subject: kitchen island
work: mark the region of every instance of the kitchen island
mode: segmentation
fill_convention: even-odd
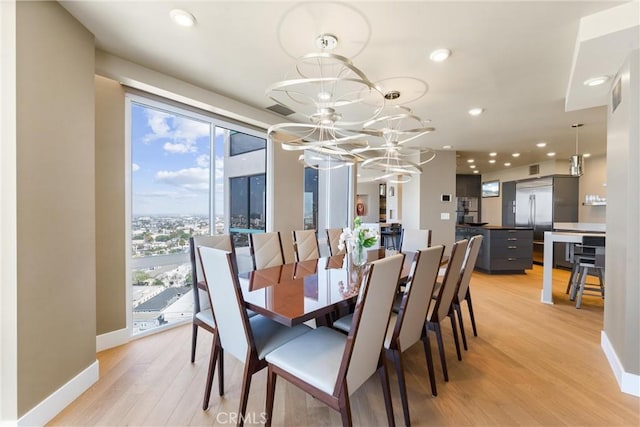
[[[475,269],[491,274],[506,273],[510,274],[517,273],[524,274],[526,269],[532,269],[533,245],[533,228],[483,225],[464,224],[456,226],[456,240],[467,239],[478,234],[484,236]]]

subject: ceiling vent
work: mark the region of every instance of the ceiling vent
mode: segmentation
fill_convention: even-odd
[[[280,104],[275,104],[273,105],[265,108],[282,116],[288,116],[295,113],[296,112]]]
[[[536,165],[530,165],[529,168],[529,175],[538,175],[539,173],[539,164],[534,164]]]

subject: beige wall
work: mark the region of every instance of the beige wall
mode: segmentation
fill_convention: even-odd
[[[95,361],[96,307],[94,144],[94,37],[56,2],[18,2],[16,14],[17,44],[17,264],[18,294],[17,300],[18,324],[18,417],[23,415]]]
[[[125,108],[124,91],[120,83],[96,75],[95,80],[95,177],[96,207],[96,334],[99,335],[126,328],[125,215]]]
[[[622,85],[622,100],[614,113],[612,113],[611,103],[608,107],[607,128],[607,158],[610,166],[607,171],[607,218],[606,276],[607,296],[605,300],[604,331],[615,351],[624,371],[636,375],[640,375],[640,336],[638,332],[640,321],[638,306],[640,299],[638,280],[640,272],[638,266],[640,239],[638,215],[639,209],[640,183],[638,168],[640,157],[639,119],[640,115],[640,50],[634,50],[614,80],[621,79]]]
[[[380,219],[379,204],[380,201],[379,196],[379,182],[375,181],[376,182],[360,183],[357,184],[356,192],[357,194],[355,203],[362,201],[366,204],[366,214],[361,217],[363,223],[378,223]],[[348,225],[351,227],[354,225],[350,224]]]
[[[267,187],[268,207],[270,214],[267,219],[267,231],[280,231],[286,261],[292,263],[295,259],[291,231],[303,229],[304,166],[298,160],[299,152],[283,150],[279,144],[269,143],[267,152],[272,161],[268,162]]]
[[[455,202],[441,202],[441,194],[450,194],[453,200],[455,195],[456,177],[456,162],[455,151],[438,151],[434,160],[422,166],[424,171],[419,177],[419,197],[409,197],[404,192],[407,187],[403,187],[403,218],[408,209],[415,209],[417,204],[419,208],[419,229],[432,229],[432,244],[442,244],[446,245],[445,253],[449,253],[455,238]],[[441,220],[441,213],[449,213],[449,220]]]
[[[605,155],[592,157],[584,159],[584,174],[580,177],[579,186],[579,222],[592,223],[606,223],[607,206],[588,206],[583,205],[586,195],[597,195],[606,199],[607,189],[606,183],[607,181],[607,160]]]

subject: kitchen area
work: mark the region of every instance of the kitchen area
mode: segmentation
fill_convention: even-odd
[[[596,234],[604,237],[606,214],[606,156],[585,159],[585,173],[581,176],[569,176],[566,163],[554,161],[504,170],[497,173],[481,175],[461,174],[456,175],[456,239],[469,237],[474,234],[483,234],[485,238],[483,244],[484,257],[479,257],[477,269],[489,273],[525,273],[533,264],[542,265],[545,270],[555,268],[572,269],[571,248],[577,242],[555,239],[552,243],[552,258],[545,254],[545,239],[553,238],[554,233]],[[543,296],[543,302],[550,302],[552,298]]]

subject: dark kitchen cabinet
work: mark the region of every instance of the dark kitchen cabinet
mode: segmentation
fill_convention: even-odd
[[[456,174],[456,197],[481,197],[481,175],[474,175]]]
[[[524,228],[483,226],[485,227],[460,226],[456,228],[456,239],[467,238],[480,234],[483,238],[475,269],[491,274],[498,273],[524,273],[524,269],[532,269],[533,234],[533,230]]]

